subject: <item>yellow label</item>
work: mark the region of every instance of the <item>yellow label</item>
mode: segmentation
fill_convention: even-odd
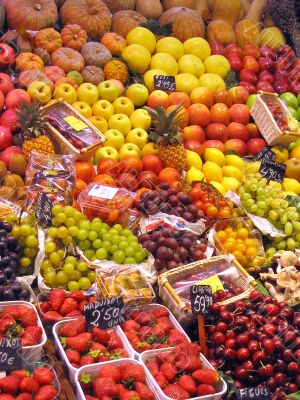
[[[206,285],[211,286],[212,291],[212,295],[213,294],[219,290],[223,290],[224,292],[224,288],[222,283],[220,279],[217,275],[212,275],[212,276],[196,283],[196,285]]]
[[[74,129],[77,131],[80,131],[88,127],[86,124],[77,118],[73,116],[68,116],[70,117],[65,117],[64,120],[65,121]]]

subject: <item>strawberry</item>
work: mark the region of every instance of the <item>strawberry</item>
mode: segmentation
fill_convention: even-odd
[[[192,376],[197,382],[206,384],[213,385],[218,382],[220,378],[219,374],[216,370],[210,369],[199,369],[201,370],[196,370],[192,375]]]
[[[146,350],[150,350],[154,347],[153,346],[146,342],[139,342],[141,341],[137,342],[131,343],[134,350],[140,353],[146,351]]]
[[[85,296],[83,292],[79,290],[75,290],[77,291],[73,291],[70,295],[70,298],[72,298],[78,302],[80,303],[81,302],[85,300]]]
[[[186,391],[191,395],[193,395],[196,393],[197,389],[196,385],[193,379],[188,375],[181,375],[178,381],[179,386]]]
[[[93,384],[92,380],[93,380],[91,375],[86,373],[82,373],[81,375],[80,373],[79,381],[82,388],[84,392],[88,391],[89,390],[93,387]]]
[[[125,322],[126,323],[122,324],[122,328],[124,331],[125,332],[133,330],[134,331],[138,330],[140,328],[140,324],[139,324],[135,321],[130,319],[130,320],[125,321]]]
[[[156,360],[159,366],[166,362],[168,363],[172,363],[174,361],[175,357],[171,352],[169,353],[170,352],[166,353],[162,352],[157,354],[156,355]]]
[[[130,342],[138,342],[140,341],[140,337],[138,336],[134,330],[129,330],[125,332],[125,334],[127,338]]]
[[[50,385],[44,385],[46,386],[42,386],[35,397],[34,400],[53,400],[57,395],[57,390],[54,386]]]
[[[96,362],[94,356],[90,354],[85,354],[87,355],[82,356],[80,362],[80,366],[88,365],[93,364]]]
[[[16,398],[16,400],[33,400],[33,398],[31,394],[27,393],[23,393],[19,394]]]
[[[18,306],[5,306],[7,307],[3,308],[2,313],[3,316],[9,315],[13,317],[15,319],[17,319],[19,316]]]
[[[68,359],[70,363],[79,364],[80,362],[81,357],[79,352],[75,350],[69,349],[65,351],[66,356]]]
[[[163,373],[162,372],[158,372],[155,377],[155,380],[158,385],[161,389],[165,388],[168,384],[168,382]]]
[[[178,355],[185,354],[183,355],[188,355],[192,357],[198,357],[200,352],[200,346],[194,343],[186,342],[179,345],[178,345],[172,349],[172,353]]]
[[[171,346],[175,346],[180,344],[184,342],[188,342],[188,340],[186,336],[182,333],[178,331],[178,330],[174,328],[169,333],[169,343]]]
[[[184,370],[188,372],[193,372],[197,370],[197,369],[201,369],[202,365],[201,359],[187,355],[181,354],[180,356],[176,358],[175,366],[179,371],[183,371]]]
[[[69,322],[64,323],[60,328],[59,331],[60,336],[68,337],[75,336],[86,331],[86,319],[81,317]]]
[[[200,384],[197,388],[197,395],[199,396],[203,396],[213,394],[217,393],[216,392],[215,388],[211,385],[207,384]]]
[[[128,355],[128,354],[124,348],[118,348],[120,349],[115,349],[115,350],[110,352],[111,354],[111,355],[110,359],[123,358],[129,358]]]
[[[45,323],[49,323],[56,322],[62,319],[62,317],[58,312],[54,311],[46,311],[43,316],[43,320]]]
[[[38,326],[31,326],[27,327],[21,337],[22,345],[23,346],[30,346],[34,345],[39,344],[40,340],[42,336],[42,329]]]
[[[169,315],[169,311],[165,308],[161,307],[157,306],[159,307],[156,307],[154,311],[152,311],[152,315],[157,319],[163,317],[168,317]]]
[[[100,377],[96,378],[93,384],[94,392],[97,397],[100,397],[105,395],[110,396],[114,396],[118,394],[118,389],[116,384],[112,378],[108,377]]]
[[[21,380],[20,377],[19,377],[15,375],[10,375],[12,376],[7,376],[0,379],[0,390],[8,394],[14,394],[19,391],[20,384]]]
[[[150,336],[154,337],[155,336],[153,332],[153,327],[147,326],[142,326],[139,331],[139,335],[142,341],[147,341]]]
[[[23,378],[27,376],[30,376],[30,372],[28,370],[22,369],[24,370],[15,370],[10,373],[10,375],[15,375],[22,379]]]
[[[160,368],[160,373],[161,371],[169,382],[173,382],[175,379],[177,374],[177,370],[174,366],[173,364],[169,363],[163,363]]]
[[[64,316],[65,316],[72,311],[78,309],[78,305],[77,301],[71,298],[68,298],[64,300],[60,308],[59,309],[59,313]]]
[[[118,348],[122,348],[123,346],[122,342],[116,331],[113,330],[110,334],[110,337],[106,345],[109,350],[114,350]]]
[[[153,318],[152,314],[144,311],[140,311],[140,312],[133,313],[133,318],[135,322],[141,325],[149,325],[153,319]]]
[[[107,351],[106,347],[103,345],[99,343],[95,342],[93,342],[90,348],[91,351],[99,351],[99,353],[106,353]]]
[[[0,394],[0,400],[15,400],[15,397],[11,396],[13,395],[7,394]]]
[[[140,399],[143,400],[155,400],[155,397],[153,393],[145,384],[141,382],[137,382],[135,385],[135,389],[139,395]]]
[[[65,317],[78,317],[82,316],[82,313],[78,310],[74,310],[65,315]]]
[[[165,324],[161,323],[159,323],[153,327],[152,330],[152,335],[150,336],[153,336],[159,339],[163,339],[167,332]]]
[[[95,326],[92,330],[92,334],[94,339],[96,339],[97,342],[103,345],[105,345],[108,341],[110,339],[110,335],[106,330],[96,327]]]
[[[50,368],[46,367],[38,367],[40,368],[36,368],[33,373],[33,378],[41,385],[48,385],[52,384],[54,380],[54,376],[53,372]]]
[[[83,354],[85,351],[90,341],[89,341],[87,337],[83,337],[83,336],[78,335],[73,337],[67,338],[66,337],[65,342],[68,347],[69,348],[77,350],[80,354]]]
[[[125,391],[120,394],[120,397],[119,395],[120,400],[141,400],[141,399],[139,395],[136,391],[131,390],[129,391]]]
[[[156,377],[156,376],[159,372],[159,367],[156,361],[146,361],[146,365],[148,369],[154,378]]]
[[[9,315],[6,316],[5,316],[1,319],[0,320],[0,334],[6,334],[8,330],[9,329],[15,327],[17,323],[13,317]]]
[[[164,394],[169,397],[175,400],[185,400],[190,398],[190,394],[179,386],[180,385],[174,384],[172,384],[163,389]]]
[[[89,303],[92,303],[97,301],[96,297],[94,296],[90,296],[89,299]]]
[[[50,303],[52,308],[54,311],[58,311],[66,298],[66,293],[63,289],[57,288],[51,290],[49,296],[49,303]]]
[[[20,385],[20,390],[21,392],[32,393],[36,394],[39,390],[40,386],[39,384],[34,378],[30,377],[24,377],[21,382]]]
[[[84,306],[88,304],[89,304],[89,302],[85,300],[83,302],[82,300],[79,304],[79,310],[81,313],[82,315],[84,312]]]
[[[111,377],[116,383],[121,380],[121,374],[119,370],[116,366],[112,365],[108,365],[104,366],[100,369],[99,374],[100,377]]]
[[[103,362],[110,361],[110,357],[109,359],[108,355],[101,354],[103,355],[99,355],[97,363]]]
[[[167,332],[174,328],[171,322],[168,317],[162,317],[158,319],[157,320],[157,324],[161,324],[160,325],[165,331],[166,332]]]
[[[139,365],[133,364],[129,363],[131,362],[126,362],[120,366],[120,370],[122,379],[126,382],[130,380],[134,380],[136,382],[145,382],[145,372],[143,367]]]
[[[51,310],[51,305],[49,301],[44,301],[42,302],[41,302],[39,306],[41,311],[43,312],[41,313],[46,313],[46,312]]]
[[[85,394],[85,396],[86,400],[99,400],[97,396],[97,398],[89,395],[87,394]],[[111,397],[106,396],[102,396],[100,400],[111,400]]]
[[[37,315],[35,310],[28,307],[26,307],[27,309],[26,313],[21,315],[20,318],[20,325],[23,327],[27,327],[37,325]]]

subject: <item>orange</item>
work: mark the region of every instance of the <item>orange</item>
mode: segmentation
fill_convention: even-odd
[[[258,251],[257,247],[255,247],[251,246],[253,247],[248,247],[246,250],[245,255],[250,258],[254,258],[257,255]]]
[[[221,243],[224,243],[227,239],[227,235],[225,231],[218,231],[216,235],[217,235],[217,237]]]
[[[81,179],[82,180],[88,184],[88,183],[92,182],[96,175],[96,172],[94,167],[92,163],[84,161],[76,161],[75,163],[76,177],[77,179]]]
[[[223,248],[225,252],[229,253],[233,251],[234,251],[235,247],[235,244],[233,242],[229,242],[227,241],[223,244]]]
[[[244,254],[246,250],[246,246],[242,243],[237,243],[236,245],[236,249],[242,253],[243,254]]]
[[[247,248],[250,247],[256,247],[258,244],[257,240],[252,238],[248,238],[250,239],[246,239],[244,242],[244,243]]]
[[[169,167],[165,167],[167,168],[162,169],[158,176],[160,182],[166,182],[170,184],[173,182],[177,182],[181,180],[180,177],[180,175],[177,169]]]
[[[233,233],[233,229],[230,227],[229,227],[225,229],[225,233],[226,232],[228,236],[232,233]]]
[[[235,250],[231,253],[238,259],[236,260],[240,260],[241,259],[243,255],[240,251],[236,250]]]
[[[237,238],[245,240],[248,238],[249,232],[246,228],[239,228],[237,232]]]

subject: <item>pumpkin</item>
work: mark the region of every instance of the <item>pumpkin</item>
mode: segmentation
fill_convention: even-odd
[[[63,77],[65,77],[65,71],[61,68],[57,66],[48,66],[43,69],[43,73],[54,83],[58,80]]]
[[[18,77],[18,83],[27,87],[32,83],[36,81],[41,81],[48,84],[51,88],[53,91],[54,86],[53,82],[42,72],[40,70],[36,70],[32,69],[34,70],[26,70],[20,73]]]
[[[176,7],[184,7],[192,9],[194,9],[194,0],[163,0],[162,2],[164,10],[167,10]]]
[[[215,0],[214,8],[212,16],[212,21],[217,20],[224,20],[232,26],[234,26],[239,19],[239,17],[241,10],[241,5],[240,0],[227,0],[225,5],[224,0]]]
[[[42,60],[43,60],[44,64],[49,64],[50,60],[50,54],[47,52],[48,51],[42,48],[37,48],[35,49],[34,50],[34,54],[38,55]]]
[[[34,39],[34,43],[35,47],[39,47],[43,48],[48,51],[49,55],[50,54],[57,49],[61,47],[63,42],[62,41],[61,34],[54,29],[52,28],[47,28],[42,30],[37,33]]]
[[[174,7],[164,12],[159,19],[160,26],[164,26],[168,24],[172,24],[172,35],[178,39],[183,42],[188,39],[194,37],[205,37],[205,26],[202,18],[198,14],[197,12],[191,9],[183,7]]]
[[[51,56],[51,61],[54,66],[58,66],[63,69],[66,73],[70,71],[79,71],[79,72],[84,68],[85,64],[85,62],[83,56],[77,51],[66,47],[62,47],[53,52]]]
[[[243,47],[249,44],[259,45],[260,35],[261,31],[261,27],[260,20],[266,6],[267,0],[254,0],[251,4],[248,11],[245,16],[243,20],[238,21],[235,26],[235,31],[237,42],[240,47]]]
[[[110,52],[106,47],[99,43],[93,42],[87,42],[83,47],[81,53],[84,58],[86,65],[92,65],[100,67],[102,67],[108,62],[111,60],[112,56]]]
[[[127,43],[126,39],[114,32],[108,32],[106,33],[105,33],[101,40],[101,44],[105,46],[113,55],[120,55],[127,45]]]
[[[112,14],[113,14],[121,10],[135,10],[136,0],[103,0],[103,1],[107,6]]]
[[[18,29],[21,27],[29,30],[38,31],[45,28],[50,26],[54,26],[57,20],[57,7],[54,0],[4,0],[5,9],[6,9],[7,22],[10,29]]]
[[[129,10],[122,10],[113,15],[112,20],[112,25],[111,30],[125,38],[126,38],[128,33],[133,29],[147,22],[147,19],[141,14],[137,12]]]
[[[70,24],[78,24],[86,31],[89,36],[94,37],[102,37],[104,33],[110,30],[111,22],[111,15],[109,10],[105,4],[100,0],[66,0],[61,8],[60,15],[63,26]]]
[[[128,78],[128,69],[126,65],[126,64],[121,61],[117,60],[112,60],[106,64],[104,68],[105,78],[108,79],[115,79],[120,81],[124,84],[127,82]]]
[[[15,62],[16,64],[16,68],[18,71],[33,70],[40,70],[40,71],[44,68],[44,64],[42,59],[38,56],[30,52],[26,52],[19,54],[16,58]]]
[[[71,48],[75,50],[81,50],[82,46],[87,42],[88,38],[87,33],[79,25],[75,24],[68,24],[63,28],[61,32],[61,36],[63,41],[63,46]]]
[[[15,43],[19,51],[17,52],[32,52],[32,48],[31,41],[30,39],[25,38],[16,31],[14,30],[8,30],[0,39],[1,42],[6,44]]]
[[[103,81],[104,81],[105,77],[104,73],[102,69],[96,66],[86,66],[81,73],[82,76],[84,80],[84,82],[87,82],[97,85]]]

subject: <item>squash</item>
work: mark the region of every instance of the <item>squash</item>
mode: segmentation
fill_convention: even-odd
[[[31,41],[30,39],[22,36],[21,34],[14,30],[8,30],[0,39],[1,43],[5,43],[8,44],[12,42],[16,43],[16,45],[19,51],[17,52],[32,52],[32,48]]]
[[[202,18],[198,15],[196,11],[188,8],[182,7],[174,7],[164,12],[159,19],[160,26],[164,26],[168,24],[172,24],[172,32],[171,36],[173,36],[183,42],[188,39],[194,37],[205,37],[205,26]]]
[[[226,2],[223,1],[225,0],[215,0],[213,13],[212,16],[212,21],[219,20],[223,20],[230,24],[233,27],[236,23],[238,21],[241,9],[241,5],[240,0],[226,0]]]
[[[54,86],[53,82],[42,72],[40,70],[36,70],[32,69],[34,70],[26,70],[20,73],[18,77],[18,83],[27,87],[33,82],[37,81],[41,81],[48,84],[51,88],[53,91]]]
[[[17,56],[15,61],[16,65],[16,69],[21,72],[27,70],[40,70],[40,71],[44,68],[44,64],[42,59],[38,56],[30,52],[25,52],[23,53],[22,53]]]
[[[175,7],[184,7],[192,9],[194,9],[194,0],[163,0],[162,2],[163,8],[165,11]]]
[[[72,71],[79,71],[79,72],[84,68],[85,64],[84,58],[83,57],[78,51],[65,47],[61,47],[54,52],[52,53],[51,58],[52,65],[57,66],[58,66],[63,69],[66,73]]]
[[[84,82],[87,82],[97,85],[103,81],[104,81],[105,77],[104,73],[102,69],[96,66],[86,66],[81,73],[82,76],[84,80]]]
[[[261,25],[260,20],[264,10],[266,6],[267,0],[254,0],[250,6],[248,11],[243,20],[237,22],[235,26],[235,31],[237,43],[240,47],[244,47],[249,44],[259,45],[260,34],[261,30]]]
[[[113,32],[108,32],[106,33],[105,33],[101,40],[101,44],[107,48],[112,54],[113,55],[120,55],[127,45],[127,40],[120,35],[119,35]]]
[[[62,29],[61,34],[62,39],[63,43],[64,46],[67,47],[71,48],[75,50],[81,50],[82,46],[87,42],[88,38],[86,31],[76,24],[68,24]]]
[[[34,39],[34,43],[35,47],[39,47],[43,48],[48,51],[49,55],[50,54],[57,49],[61,47],[63,42],[62,41],[61,34],[54,29],[52,28],[47,28],[42,30],[37,33]]]
[[[50,63],[50,55],[45,49],[41,48],[38,48],[34,49],[34,54],[38,55],[38,56],[43,60],[44,64],[45,65]]]
[[[137,0],[136,2],[136,6],[135,10],[140,13],[147,18],[156,19],[158,19],[163,12],[163,8],[161,3],[160,0]]]
[[[210,43],[215,42],[217,42],[223,45],[227,45],[236,42],[236,36],[233,28],[229,23],[224,20],[216,20],[210,22],[207,29],[207,38]]]
[[[110,79],[115,79],[120,81],[124,84],[127,82],[128,78],[128,69],[126,65],[126,64],[121,61],[117,60],[113,60],[106,64],[104,68],[105,78],[109,80]]]
[[[126,38],[128,33],[133,29],[147,22],[147,19],[141,14],[135,11],[127,10],[121,10],[123,11],[119,11],[113,15],[112,19],[112,23],[111,30],[125,38]]]
[[[111,22],[111,15],[109,10],[105,4],[100,0],[66,0],[61,8],[60,15],[63,26],[70,24],[76,24],[81,26],[86,32],[88,36],[95,37],[102,37],[104,33],[110,30]]]
[[[54,26],[57,20],[57,7],[54,0],[4,0],[5,9],[6,9],[7,22],[9,29],[18,29],[21,27],[29,30],[38,31],[45,28],[50,26]]]
[[[92,65],[100,67],[102,67],[108,62],[111,60],[112,56],[110,52],[106,47],[99,43],[93,42],[87,42],[83,47],[81,53],[84,58],[86,65]]]
[[[109,9],[112,14],[113,14],[121,10],[135,10],[136,0],[103,0],[103,1]]]
[[[43,69],[43,73],[54,83],[58,80],[65,76],[65,71],[61,68],[57,66],[48,66]]]

